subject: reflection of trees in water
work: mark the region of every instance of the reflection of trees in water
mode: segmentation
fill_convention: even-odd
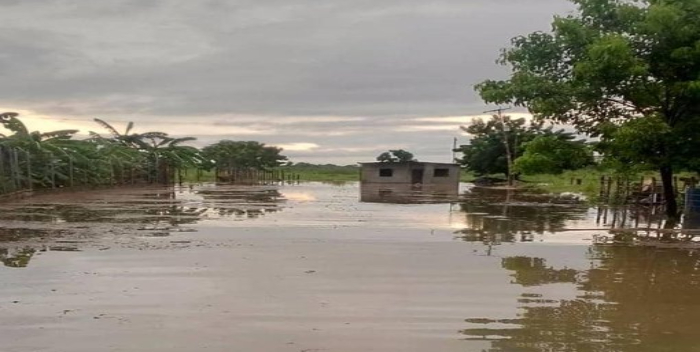
[[[229,189],[223,187],[210,190],[200,190],[196,192],[204,199],[203,203],[206,207],[214,210],[221,217],[234,216],[240,218],[256,218],[262,216],[267,213],[273,213],[281,210],[280,204],[285,200],[276,188],[257,188],[253,187],[243,188],[242,187]]]
[[[150,236],[169,236],[171,229],[184,224],[192,224],[198,222],[208,211],[213,210],[220,216],[234,216],[242,218],[256,218],[280,210],[280,203],[284,201],[277,189],[248,187],[235,190],[223,188],[210,190],[196,191],[205,200],[195,206],[186,205],[183,199],[178,198],[174,189],[158,190],[159,191],[146,190],[140,193],[123,195],[113,198],[87,199],[83,204],[67,203],[35,203],[19,207],[6,207],[0,214],[0,219],[5,220],[40,222],[97,223],[124,225],[128,224],[139,225],[138,230],[148,230]],[[0,243],[24,241],[30,238],[41,237],[51,238],[68,234],[69,230],[17,228],[0,228]],[[19,267],[26,267],[36,250],[25,246],[20,250],[0,247],[0,258],[6,266]],[[41,250],[60,251],[73,251],[79,248],[68,246],[49,246]]]
[[[676,223],[666,222],[666,217],[662,209],[657,207],[638,205],[627,205],[618,207],[600,206],[597,210],[596,223],[614,228],[638,228],[642,227],[657,228],[665,227],[669,226],[674,227]]]
[[[508,190],[473,188],[466,196],[466,200],[460,204],[460,210],[465,213],[467,228],[457,232],[465,241],[476,241],[494,243],[502,242],[527,241],[531,239],[531,233],[553,232],[565,229],[567,221],[585,218],[587,207],[552,203],[555,199],[550,196]]]
[[[0,260],[5,266],[10,267],[19,268],[26,267],[33,256],[37,252],[36,245],[23,245],[17,246],[16,242],[24,241],[30,239],[62,236],[68,233],[64,230],[44,229],[20,228],[0,228]],[[61,250],[53,247],[48,247],[52,250]]]
[[[176,189],[172,188],[155,190],[146,189],[141,192],[98,198],[89,198],[81,202],[33,203],[18,207],[6,207],[0,214],[2,220],[48,222],[86,223],[140,224],[150,226],[194,224],[199,221],[205,213],[212,210],[220,216],[233,216],[249,218],[255,218],[267,213],[279,211],[283,198],[277,189],[249,187],[240,187],[236,189],[228,189],[224,187],[192,191],[204,198],[202,203],[194,205],[187,204],[176,195]]]
[[[5,242],[11,242],[29,239],[31,238],[62,235],[67,232],[63,230],[45,229],[19,228],[10,228],[0,227],[0,243]]]
[[[0,260],[6,267],[21,268],[26,267],[34,254],[37,253],[35,249],[27,247],[28,248],[14,249],[4,248],[0,248]]]
[[[184,207],[181,201],[177,199],[173,190],[165,190],[160,192],[146,192],[130,196],[126,199],[120,198],[110,199],[88,200],[83,203],[37,203],[12,209],[0,214],[0,218],[7,220],[48,222],[59,221],[71,223],[95,222],[114,223],[135,223],[139,224],[166,223],[173,225],[195,223],[203,211],[195,207]]]
[[[524,286],[535,286],[553,283],[572,283],[580,291],[576,299],[560,300],[531,299],[539,294],[524,294],[520,300],[522,312],[517,319],[499,320],[482,318],[466,319],[468,323],[479,326],[461,331],[470,339],[491,341],[491,351],[677,351],[700,351],[697,335],[700,328],[700,254],[696,251],[671,249],[661,250],[649,247],[595,246],[590,249],[590,258],[600,263],[589,270],[556,269],[546,265],[544,259],[521,257],[503,259],[503,267],[513,272],[514,282]]]
[[[535,258],[523,256],[511,257],[502,259],[502,268],[514,271],[514,283],[524,286],[537,286],[552,283],[575,283],[576,279],[577,271],[572,269],[556,269],[546,266],[546,261],[541,258]]]

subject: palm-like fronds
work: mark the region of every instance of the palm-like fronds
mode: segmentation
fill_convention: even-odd
[[[180,144],[195,139],[191,137],[176,138],[169,137],[167,133],[155,131],[143,133],[133,133],[134,124],[130,121],[122,135],[112,125],[101,119],[93,119],[108,131],[110,136],[90,131],[89,138],[81,140],[72,138],[79,131],[70,129],[47,132],[29,132],[16,113],[2,113],[0,117],[0,123],[14,133],[8,136],[0,135],[0,156],[5,167],[0,170],[0,192],[12,191],[27,187],[59,187],[83,184],[92,185],[113,184],[122,182],[147,181],[169,182],[178,169],[201,166],[201,157],[198,149]]]
[[[196,139],[195,137],[182,137],[180,138],[175,138],[170,141],[168,145],[171,146],[178,146],[183,143],[185,142],[197,140]]]
[[[74,134],[78,132],[80,130],[74,129],[68,129],[64,130],[59,130],[50,132],[42,133],[40,135],[41,140],[47,140],[56,138],[67,139],[72,138]]]
[[[28,135],[29,133],[27,127],[16,117],[20,114],[13,112],[6,112],[0,114],[0,121],[4,126],[4,127],[13,132],[17,135]]]
[[[103,120],[102,120],[98,118],[94,118],[95,123],[96,122],[106,129],[112,134],[114,138],[119,138],[121,135],[113,126]]]

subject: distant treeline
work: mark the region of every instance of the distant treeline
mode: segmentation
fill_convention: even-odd
[[[351,170],[355,170],[360,166],[356,165],[347,165],[325,164],[315,164],[303,162],[295,163],[289,162],[283,166],[287,167],[291,167],[299,169],[336,169]]]

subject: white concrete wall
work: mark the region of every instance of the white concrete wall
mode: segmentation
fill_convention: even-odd
[[[368,183],[399,184],[414,184],[412,177],[413,170],[418,169],[423,169],[423,175],[422,181],[417,183],[427,184],[458,185],[460,174],[460,169],[458,165],[411,162],[412,163],[383,163],[361,164],[361,183]],[[434,177],[435,169],[448,169],[448,177]],[[392,177],[380,177],[380,169],[392,169],[393,173]]]

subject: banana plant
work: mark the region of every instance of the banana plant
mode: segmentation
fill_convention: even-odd
[[[163,132],[130,133],[134,126],[133,122],[128,122],[124,133],[120,133],[115,127],[103,120],[96,118],[94,120],[109,132],[111,137],[107,138],[95,132],[90,132],[93,141],[126,147],[134,150],[138,150],[146,160],[145,167],[148,180],[152,182],[168,183],[174,174],[185,168],[196,167],[201,160],[198,148],[180,145],[196,139],[192,137],[174,138]]]
[[[3,135],[0,139],[0,145],[13,150],[15,159],[13,165],[12,160],[7,160],[3,163],[16,169],[14,177],[19,177],[21,183],[30,188],[36,186],[44,187],[49,186],[54,187],[69,179],[65,169],[69,167],[71,156],[73,152],[73,146],[77,141],[73,140],[73,135],[79,131],[72,129],[43,132],[36,131],[30,132],[26,126],[19,118],[17,113],[7,112],[0,114],[0,123],[13,134],[7,136]]]

